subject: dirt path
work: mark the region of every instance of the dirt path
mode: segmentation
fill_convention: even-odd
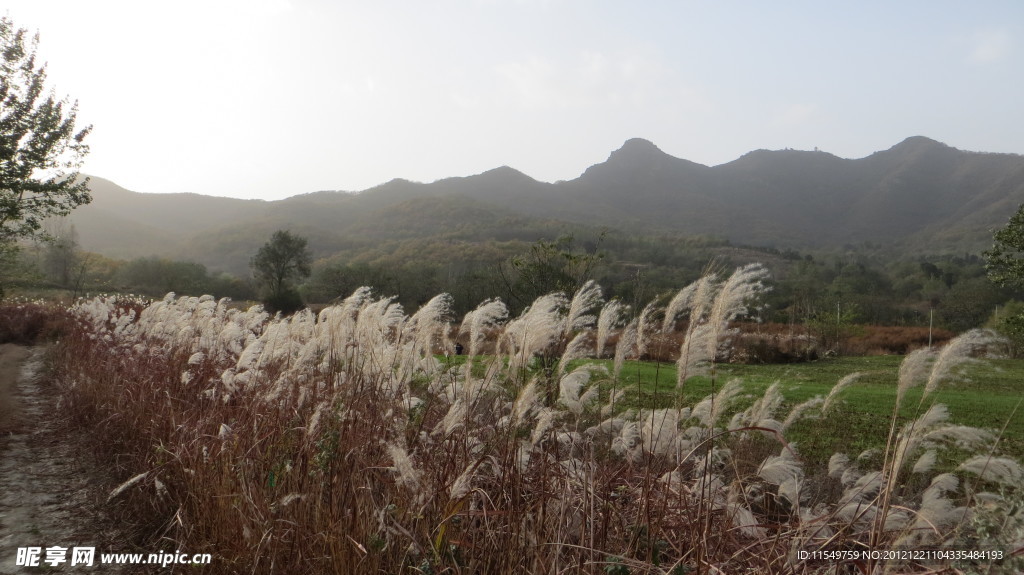
[[[0,344],[0,574],[58,572],[105,573],[120,572],[114,565],[99,565],[100,552],[118,551],[117,535],[98,513],[102,506],[102,499],[90,474],[91,453],[83,453],[84,443],[60,427],[56,394],[40,382],[44,349]],[[39,547],[43,549],[38,567],[17,566],[18,548]],[[71,565],[73,547],[95,547],[94,566]],[[46,547],[67,547],[65,563],[52,566],[46,563]]]

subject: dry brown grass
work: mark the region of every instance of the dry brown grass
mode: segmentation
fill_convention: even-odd
[[[623,412],[610,396],[631,382],[595,370],[587,378],[556,363],[541,367],[533,360],[507,368],[503,356],[474,356],[463,365],[440,364],[432,354],[448,324],[444,305],[410,319],[391,303],[359,292],[342,305],[285,319],[270,319],[257,308],[243,313],[211,299],[169,298],[144,308],[140,302],[100,300],[82,303],[55,360],[68,407],[119,476],[133,481],[116,498],[127,515],[144,524],[153,540],[218,558],[208,573],[835,573],[835,564],[796,561],[795,550],[893,544],[915,527],[908,516],[925,510],[924,480],[909,483],[911,458],[942,442],[937,421],[895,432],[885,458],[858,458],[833,470],[805,469],[797,448],[783,439],[790,420],[770,393],[727,423],[721,414],[743,387],[731,382],[697,405]],[[562,307],[528,320],[543,335],[523,331],[524,318],[511,337],[497,336],[500,351],[520,358],[557,357],[575,344]],[[648,350],[680,345],[679,335],[663,334],[644,342]],[[952,533],[945,528],[920,533],[921,540],[940,542]],[[626,337],[619,342],[618,355],[636,357],[636,346]],[[932,356],[917,355],[925,370],[950,363]],[[972,492],[934,499],[970,505]],[[925,565],[893,563],[902,572],[926,572]],[[691,323],[712,321],[691,309]],[[724,321],[714,329],[727,336]]]

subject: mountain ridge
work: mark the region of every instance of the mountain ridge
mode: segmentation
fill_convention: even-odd
[[[803,250],[830,249],[872,241],[907,251],[978,251],[991,243],[991,229],[1002,225],[1024,200],[1024,155],[962,151],[924,136],[914,136],[862,158],[845,159],[823,151],[755,150],[724,164],[708,166],[669,155],[648,139],[633,138],[573,179],[554,183],[541,182],[507,165],[472,175],[446,178],[427,183],[396,179],[359,192],[319,191],[274,201],[233,199],[191,194],[143,194],[131,192],[101,178],[94,178],[94,203],[77,209],[73,216],[84,248],[121,257],[156,255],[191,258],[216,268],[244,271],[249,261],[240,254],[256,251],[274,229],[287,228],[311,236],[311,244],[325,257],[337,246],[365,245],[365,236],[383,239],[398,214],[407,228],[393,235],[407,237],[432,233],[407,218],[430,211],[437,226],[473,230],[473,236],[486,241],[485,229],[516,225],[523,229],[550,230],[575,226],[603,227],[641,235],[665,233],[725,238],[734,243]],[[482,220],[469,225],[426,209],[433,200],[464,217]],[[496,231],[494,237],[511,237]]]

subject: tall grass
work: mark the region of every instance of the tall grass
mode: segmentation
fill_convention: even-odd
[[[727,407],[744,391],[739,381],[717,382],[711,395],[687,406],[680,391],[696,373],[711,373],[733,334],[728,322],[742,315],[762,289],[763,268],[747,265],[724,280],[710,275],[671,299],[668,310],[653,305],[625,328],[621,303],[603,302],[599,286],[588,284],[576,294],[546,295],[512,321],[500,300],[489,300],[461,321],[469,355],[463,363],[437,357],[448,345],[451,297],[441,294],[410,317],[395,302],[364,289],[319,313],[272,318],[258,306],[243,312],[212,298],[166,298],[153,304],[100,297],[74,307],[75,321],[57,351],[58,376],[71,412],[93,435],[123,483],[111,495],[111,502],[145,524],[153,542],[216,556],[211,571],[230,573],[788,573],[835,572],[836,563],[800,561],[799,550],[958,543],[985,540],[979,531],[964,531],[979,509],[1014,494],[1023,477],[1016,461],[988,456],[997,434],[948,424],[944,407],[922,404],[919,420],[893,432],[883,454],[835,454],[827,469],[808,468],[785,432],[803,416],[827,417],[846,380],[827,399],[815,398],[780,414],[783,403],[777,386],[726,422]],[[624,364],[685,318],[674,407],[622,407],[632,383]],[[910,355],[899,385],[941,385],[988,337],[974,332],[937,353],[923,351]],[[970,446],[979,455],[951,473],[932,471],[944,445]],[[569,361],[608,353],[611,331],[619,331],[612,370]],[[481,355],[486,333],[497,333],[498,354]],[[870,566],[923,572],[930,566],[891,563]]]

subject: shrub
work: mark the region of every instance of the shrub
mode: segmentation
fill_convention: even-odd
[[[67,312],[66,308],[58,304],[39,301],[24,301],[18,302],[6,301],[0,304],[0,343],[14,343],[24,345],[30,345],[57,338],[62,333],[67,317]]]

